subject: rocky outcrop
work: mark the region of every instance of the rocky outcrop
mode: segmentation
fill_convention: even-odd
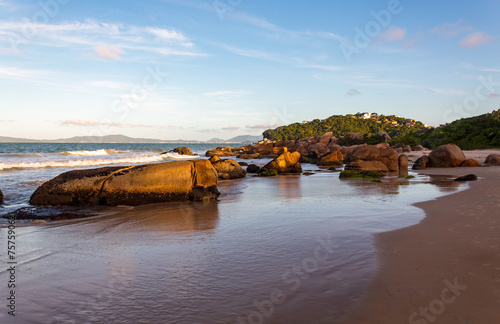
[[[319,138],[319,143],[325,145],[327,147],[333,137],[333,133],[331,132],[327,132]]]
[[[406,145],[402,147],[403,151],[404,152],[408,152],[406,153],[412,152],[412,148],[408,145]]]
[[[467,159],[459,166],[462,167],[480,167],[481,165],[482,164],[478,161],[473,159]]]
[[[342,166],[343,164],[343,159],[344,159],[342,154],[340,151],[336,151],[336,152],[328,154],[320,158],[317,164],[319,166]]]
[[[187,155],[191,156],[195,155],[191,152],[190,147],[178,147],[173,150],[173,152],[182,155]]]
[[[402,171],[408,170],[408,166],[409,162],[408,160],[408,156],[401,154],[400,156],[399,154],[398,162],[399,166],[399,170]]]
[[[254,164],[251,164],[247,167],[246,171],[249,173],[257,173],[259,172],[261,168],[258,166]]]
[[[428,157],[429,158],[430,166],[435,167],[458,167],[467,159],[462,151],[457,145],[453,144],[447,144],[438,147],[431,152]]]
[[[219,195],[217,188],[218,175],[215,169],[208,160],[197,160],[195,161],[178,161],[128,167],[109,167],[96,169],[71,171],[62,174],[40,186],[32,195],[30,201],[31,205],[60,206],[66,205],[77,206],[107,205],[111,206],[122,205],[137,205],[172,201],[216,199]]]
[[[424,155],[415,161],[412,167],[413,170],[419,170],[426,169],[428,165],[429,161],[428,156]]]
[[[380,136],[384,137],[385,142],[388,142],[392,140],[392,139],[388,134],[387,132],[382,130],[382,131],[377,132],[377,135]]]
[[[491,154],[486,157],[485,164],[489,166],[500,166],[500,154]]]
[[[270,172],[275,171],[278,173],[301,173],[302,171],[301,165],[299,162],[301,155],[297,152],[292,153],[287,151],[264,166],[260,171],[263,172]]]
[[[242,168],[238,162],[232,159],[226,159],[220,160],[212,163],[214,167],[217,172],[219,179],[227,180],[228,179],[236,179],[245,177],[247,172]]]
[[[316,143],[316,144],[311,145],[307,148],[307,152],[309,157],[313,157],[318,158],[330,152],[330,149],[324,144],[320,143]]]
[[[388,148],[384,145],[363,145],[355,148],[349,158],[350,162],[346,167],[346,170],[364,170],[358,168],[364,166],[371,167],[365,170],[372,170],[375,166],[381,171],[398,171],[399,169],[398,153],[394,149]],[[385,169],[381,168],[380,163],[355,163],[360,161],[369,162],[378,162],[382,163],[385,167]]]

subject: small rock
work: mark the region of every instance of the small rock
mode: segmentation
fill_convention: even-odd
[[[187,155],[191,156],[195,155],[191,152],[190,147],[178,147],[173,150],[173,152],[182,155]]]
[[[491,154],[489,155],[488,155],[485,161],[485,164],[489,166],[500,166],[500,154]]]
[[[474,181],[478,179],[476,175],[472,174],[470,174],[468,175],[462,176],[455,179],[453,180],[456,181]]]
[[[482,164],[478,161],[473,159],[467,159],[459,166],[462,167],[480,167],[481,165]]]
[[[260,171],[260,167],[254,164],[250,164],[250,166],[249,164],[246,170],[249,173],[258,173]]]
[[[425,155],[416,160],[412,168],[413,170],[417,170],[426,169],[429,162],[428,156]]]
[[[240,166],[248,166],[248,163],[244,162],[238,162]]]

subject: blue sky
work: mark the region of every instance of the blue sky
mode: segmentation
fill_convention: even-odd
[[[100,1],[52,0],[30,1],[0,0],[0,136],[53,139],[74,136],[122,134],[134,137],[205,140],[214,137],[226,139],[241,134],[259,135],[268,128],[304,120],[365,111],[411,117],[433,125],[500,109],[500,19],[500,3],[493,0],[473,1],[322,1],[198,0]]]

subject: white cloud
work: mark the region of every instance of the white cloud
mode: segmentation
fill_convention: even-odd
[[[484,32],[476,32],[466,36],[466,37],[461,40],[458,44],[463,47],[470,47],[468,48],[476,47],[484,45],[486,45],[492,42],[495,38],[489,35]]]
[[[225,44],[217,43],[219,44],[213,44],[231,53],[242,56],[261,59],[275,61],[279,61],[279,55],[277,54],[266,52],[261,50],[249,49],[245,49]]]
[[[120,90],[132,88],[134,85],[132,84],[121,82],[102,80],[96,80],[92,81],[89,81],[84,83],[84,85],[92,87],[100,88],[104,88],[116,90]]]
[[[232,131],[239,130],[242,128],[238,126],[228,126],[226,127],[222,127],[221,130],[226,131]]]

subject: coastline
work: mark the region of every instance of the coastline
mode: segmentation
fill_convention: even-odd
[[[500,200],[498,185],[500,178],[500,167],[477,167],[475,168],[439,168],[420,170],[419,173],[434,175],[449,175],[458,176],[473,173],[480,177],[480,181],[470,182],[467,190],[428,201],[413,204],[425,211],[426,217],[418,224],[404,228],[375,235],[375,245],[377,250],[378,268],[366,293],[341,323],[467,323],[500,323],[500,219],[498,215]]]

